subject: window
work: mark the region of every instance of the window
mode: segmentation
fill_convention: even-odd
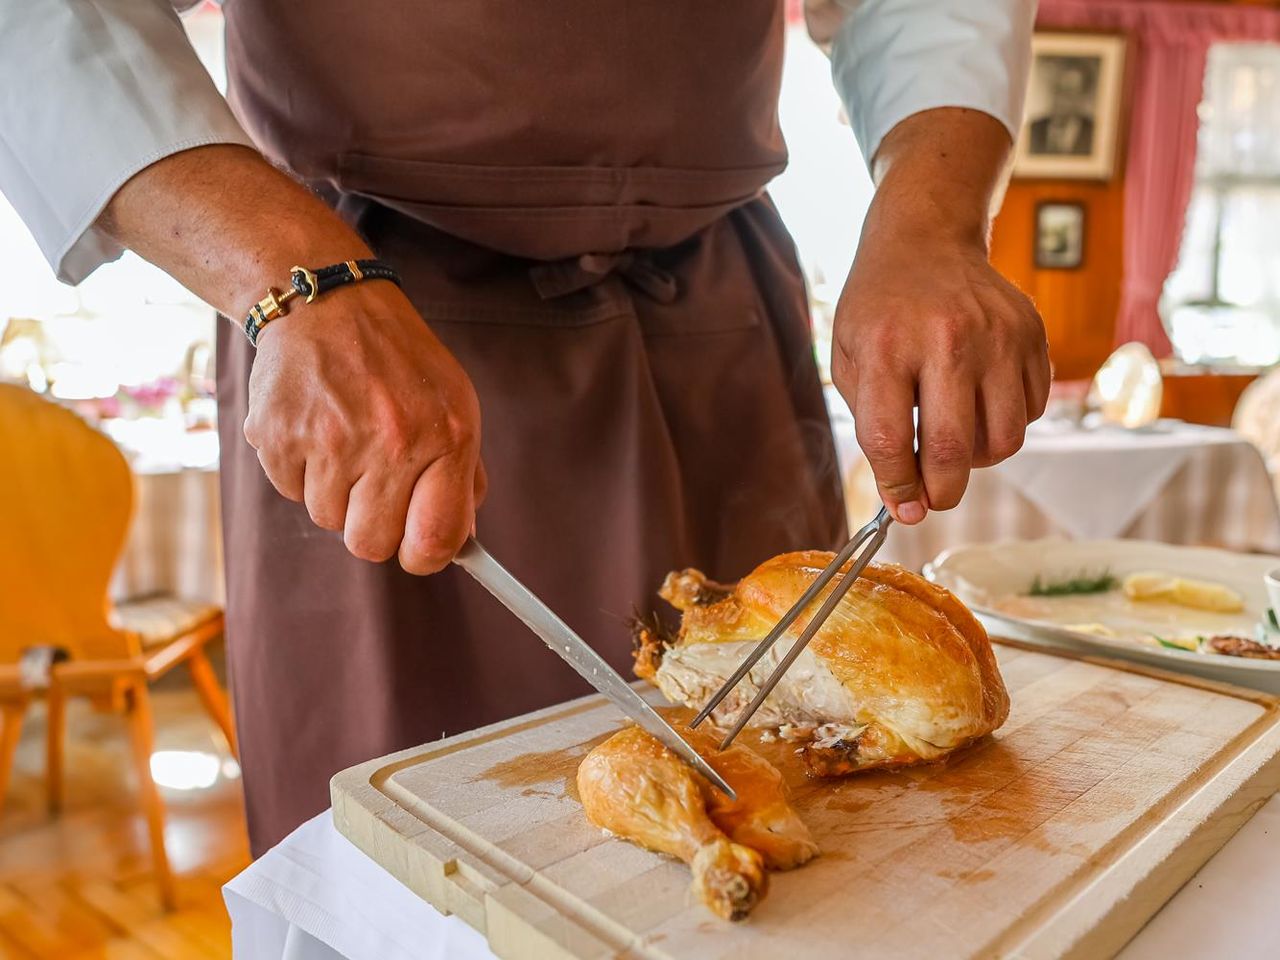
[[[1264,367],[1280,362],[1280,44],[1214,44],[1208,55],[1195,176],[1178,265],[1165,284],[1161,312],[1178,357],[1188,363],[1222,366]]]

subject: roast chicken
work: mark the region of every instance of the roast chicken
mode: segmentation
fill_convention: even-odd
[[[1008,716],[1009,700],[986,633],[968,609],[949,592],[900,567],[870,563],[750,722],[797,744],[810,773],[819,776],[838,776],[866,769],[934,761],[998,728]],[[833,558],[831,553],[810,551],[780,555],[765,562],[732,587],[714,583],[695,569],[669,574],[659,594],[683,613],[678,633],[669,637],[656,621],[638,626],[635,672],[655,683],[671,702],[699,709]],[[751,699],[809,618],[804,614],[712,714],[713,723],[726,726]],[[809,608],[815,612],[825,593]]]
[[[579,795],[589,819],[598,826],[654,850],[678,857],[691,865],[694,895],[717,915],[730,920],[742,920],[767,891],[767,869],[784,870],[803,864],[818,852],[803,822],[789,805],[783,777],[771,764],[743,745],[719,752],[715,739],[701,731],[679,731],[735,790],[738,799],[732,800],[639,727],[628,727],[593,749],[581,763],[577,777]]]
[[[966,607],[949,592],[895,565],[869,565],[751,720],[763,738],[780,737],[795,743],[810,773],[824,777],[937,760],[998,728],[1008,716],[1009,700],[986,633]],[[578,790],[590,821],[651,849],[674,855],[691,864],[695,894],[714,912],[729,919],[742,919],[765,893],[768,869],[785,869],[806,862],[818,849],[788,801],[781,773],[742,744],[719,752],[717,736],[705,728],[682,732],[739,794],[734,803],[643,730],[628,727],[591,751],[578,770]],[[636,673],[656,684],[671,702],[698,710],[831,561],[832,554],[812,551],[775,556],[732,587],[715,583],[694,569],[670,574],[659,593],[683,614],[678,632],[671,636],[657,620],[636,624]],[[712,723],[725,727],[751,699],[808,620],[804,614],[712,714]]]

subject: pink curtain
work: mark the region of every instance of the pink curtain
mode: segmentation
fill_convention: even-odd
[[[1142,341],[1160,358],[1173,351],[1156,308],[1166,279],[1176,265],[1194,174],[1198,125],[1197,107],[1201,99],[1208,46],[1219,41],[1280,42],[1280,11],[1257,7],[1135,0],[1042,0],[1036,25],[1052,29],[1082,28],[1127,33],[1129,40],[1129,120],[1124,195],[1124,276],[1115,328],[1115,342]]]

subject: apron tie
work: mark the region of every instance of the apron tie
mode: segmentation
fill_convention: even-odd
[[[659,267],[645,254],[632,251],[623,251],[618,253],[591,253],[568,259],[539,264],[530,269],[530,277],[540,297],[549,300],[584,290],[599,283],[615,272],[632,286],[654,301],[665,304],[673,302],[678,297],[678,286],[675,276]]]

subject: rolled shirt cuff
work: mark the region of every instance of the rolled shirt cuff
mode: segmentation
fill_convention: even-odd
[[[56,246],[48,246],[37,237],[42,250],[60,281],[73,285],[79,283],[101,265],[118,259],[125,249],[97,227],[96,221],[117,191],[138,172],[168,156],[201,146],[231,143],[254,147],[251,139],[241,129],[238,136],[233,132],[211,133],[204,137],[164,144],[149,154],[127,165],[123,172],[104,182],[103,188],[90,202],[79,219],[72,222],[64,238],[50,238]]]
[[[858,0],[844,3],[848,10],[835,36],[831,52],[833,80],[845,104],[857,140],[869,168],[885,136],[901,121],[921,111],[944,107],[962,107],[984,112],[998,120],[1015,139],[1021,124],[1030,62],[1030,41],[1037,4],[1021,0]]]

